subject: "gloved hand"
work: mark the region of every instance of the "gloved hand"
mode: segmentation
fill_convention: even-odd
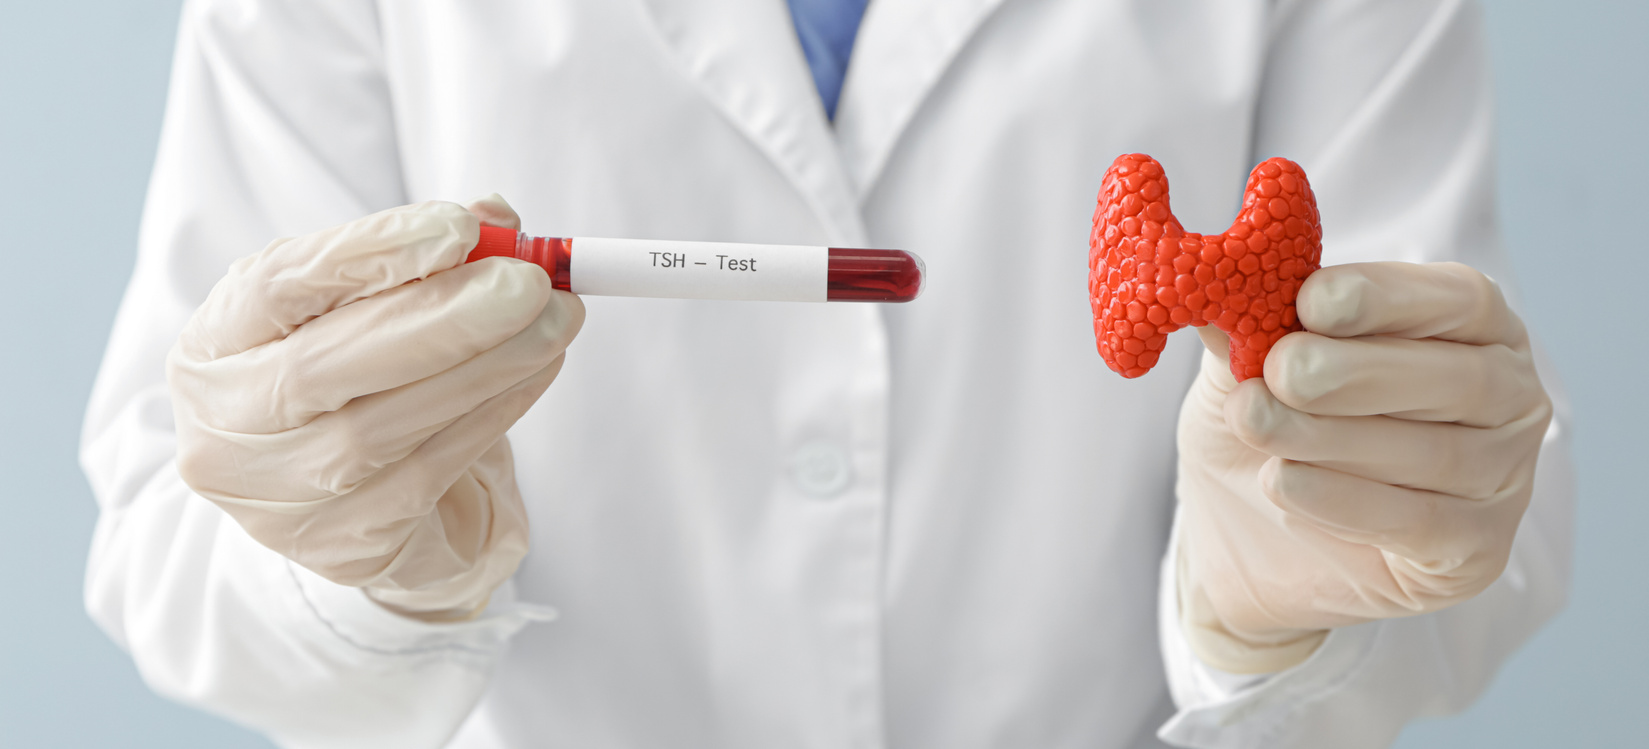
[[[527,517],[517,488],[506,430],[538,399],[561,369],[564,351],[582,324],[585,310],[577,296],[552,289],[548,276],[535,265],[501,257],[463,265],[483,222],[518,229],[519,219],[503,200],[494,195],[469,207],[435,202],[398,208],[296,239],[284,239],[234,264],[187,324],[167,361],[176,418],[179,474],[194,491],[219,504],[257,541],[333,582],[361,588],[392,611],[429,620],[463,619],[483,609],[492,591],[513,573],[527,549]]]
[[[1492,281],[1465,265],[1382,262],[1325,267],[1306,279],[1298,298],[1298,314],[1306,329],[1281,338],[1264,361],[1264,376],[1236,384],[1225,361],[1226,336],[1213,328],[1200,329],[1207,347],[1199,376],[1184,402],[1179,423],[1179,580],[1181,622],[1192,649],[1206,664],[1233,673],[1274,673],[1300,663],[1313,652],[1331,627],[1439,610],[1480,593],[1502,573],[1531,492],[1536,458],[1553,409],[1535,371],[1525,328]]]

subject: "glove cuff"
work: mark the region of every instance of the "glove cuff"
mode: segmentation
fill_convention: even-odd
[[[372,589],[363,589],[368,599],[382,608],[399,616],[430,623],[461,623],[475,620],[486,610],[491,601],[491,592],[482,597],[478,603],[447,609],[429,611],[403,607],[382,599],[380,594],[393,599],[396,593],[392,591],[376,591]]]
[[[1221,620],[1205,592],[1190,580],[1186,570],[1184,548],[1179,550],[1176,566],[1180,624],[1185,638],[1192,652],[1208,666],[1227,673],[1246,675],[1277,673],[1302,663],[1313,654],[1327,637],[1329,630],[1286,630],[1265,636],[1240,635],[1229,630]]]

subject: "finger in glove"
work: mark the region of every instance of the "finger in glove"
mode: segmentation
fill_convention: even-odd
[[[1508,307],[1499,286],[1481,272],[1460,263],[1436,263],[1420,265],[1397,262],[1369,262],[1325,267],[1305,280],[1296,303],[1300,320],[1307,331],[1335,338],[1381,335],[1412,339],[1433,338],[1475,345],[1501,344],[1518,348],[1527,344],[1527,333],[1519,318]]]
[[[1304,462],[1382,483],[1444,493],[1470,499],[1488,499],[1501,489],[1513,471],[1531,457],[1521,429],[1487,429],[1447,423],[1432,423],[1382,416],[1322,416],[1293,409],[1273,396],[1263,380],[1252,379],[1237,385],[1224,402],[1225,423],[1242,442],[1263,453],[1293,461]]]
[[[432,274],[427,280],[399,286],[316,317],[282,338],[216,360],[174,360],[173,382],[194,392],[201,422],[221,430],[249,434],[270,434],[297,428],[364,395],[383,392],[452,369],[518,334],[539,318],[553,290],[545,273],[530,264],[491,259]]]
[[[1481,427],[1498,427],[1518,418],[1537,408],[1544,398],[1526,349],[1519,351],[1502,344],[1474,345],[1435,339],[1414,340],[1383,336],[1341,339],[1303,331],[1286,336],[1273,347],[1265,363],[1265,381],[1277,399],[1298,410],[1320,415],[1383,415],[1420,421],[1451,422]]]
[[[1485,500],[1470,500],[1434,492],[1393,486],[1309,464],[1271,458],[1260,468],[1260,485],[1267,498],[1290,515],[1307,520],[1329,534],[1350,543],[1376,547],[1386,552],[1386,562],[1396,573],[1398,566],[1419,576],[1437,601],[1472,594],[1491,583],[1503,568],[1510,548],[1509,538],[1527,505],[1527,496],[1519,491]]]
[[[391,209],[353,222],[296,238],[277,240],[263,250],[233,263],[185,328],[177,346],[186,358],[199,361],[218,359],[285,337],[300,325],[340,307],[459,265],[479,239],[480,221],[461,206],[442,202],[430,202]]]
[[[216,501],[290,512],[300,503],[323,501],[355,491],[379,469],[404,460],[434,434],[450,429],[461,418],[549,368],[558,368],[563,352],[582,324],[584,309],[577,296],[554,291],[533,322],[502,343],[444,371],[405,385],[361,397],[295,428],[268,434],[244,434],[218,430],[212,440],[193,441],[204,449],[180,455],[180,467],[187,471],[195,490]],[[257,497],[238,491],[241,476],[259,476]],[[501,429],[477,446],[478,451],[503,433]],[[518,264],[543,276],[535,267]]]

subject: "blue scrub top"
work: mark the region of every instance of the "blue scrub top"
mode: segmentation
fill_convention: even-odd
[[[868,0],[787,0],[803,50],[828,117],[833,120],[854,43]]]

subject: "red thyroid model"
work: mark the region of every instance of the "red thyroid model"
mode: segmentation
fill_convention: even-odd
[[[1287,159],[1273,158],[1254,168],[1248,181],[1241,212],[1225,234],[1208,236],[1186,233],[1170,211],[1168,181],[1160,164],[1149,156],[1132,154],[1118,157],[1104,177],[1090,237],[1089,286],[1098,350],[1110,367],[1127,378],[1140,377],[1156,364],[1169,334],[1185,326],[1213,325],[1230,335],[1230,367],[1237,381],[1263,375],[1264,359],[1271,346],[1285,334],[1302,329],[1296,316],[1295,300],[1303,279],[1320,267],[1321,232],[1316,201],[1302,169]]]

